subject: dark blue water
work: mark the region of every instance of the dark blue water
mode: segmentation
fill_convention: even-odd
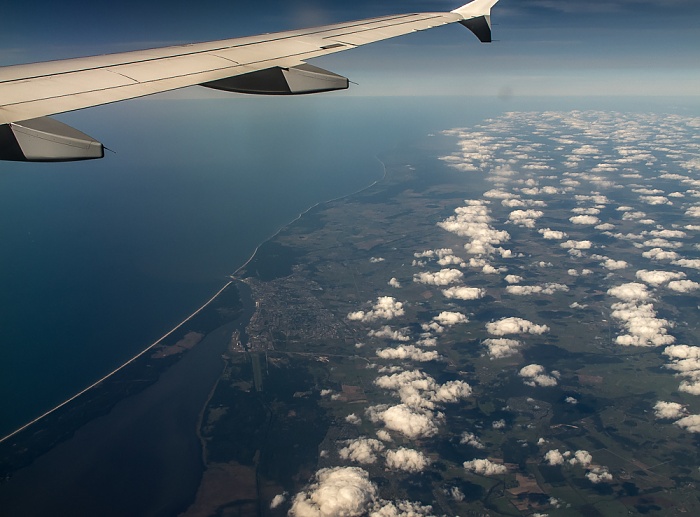
[[[117,152],[100,161],[68,164],[26,164],[0,163],[0,435],[6,434],[84,388],[154,341],[207,300],[250,255],[258,244],[310,205],[360,189],[381,176],[381,167],[374,157],[402,143],[444,128],[469,125],[509,110],[606,108],[625,109],[618,101],[533,100],[394,98],[358,98],[331,95],[296,98],[262,98],[238,96],[213,100],[181,100],[143,99],[66,115],[61,119],[99,139]],[[672,100],[659,104],[682,113],[683,104]],[[646,110],[648,104],[627,100],[627,109]]]

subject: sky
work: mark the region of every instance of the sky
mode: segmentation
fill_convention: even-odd
[[[697,27],[700,5],[696,0],[671,0],[659,3],[649,0],[501,0],[492,10],[494,44],[482,45],[465,29],[453,25],[411,35],[314,60],[315,64],[347,76],[358,84],[347,95],[392,95],[605,96],[612,95],[697,96],[700,91],[700,31]],[[270,0],[255,3],[202,0],[196,4],[124,1],[117,4],[68,0],[60,3],[41,0],[11,3],[2,10],[6,24],[0,39],[0,64],[40,61],[250,35],[402,12],[447,11],[458,7],[458,2],[410,0],[406,1]],[[206,96],[214,94],[190,87],[184,96]]]

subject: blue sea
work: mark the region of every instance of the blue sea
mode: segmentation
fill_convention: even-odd
[[[100,140],[113,151],[100,161],[62,164],[0,163],[0,436],[5,435],[86,387],[149,345],[205,302],[266,238],[314,204],[354,192],[381,178],[382,168],[376,157],[441,129],[475,124],[505,111],[588,108],[671,111],[683,112],[684,106],[671,99],[659,99],[655,108],[636,100],[608,100],[464,98],[367,98],[332,95],[292,98],[233,97],[200,100],[144,99],[64,115],[61,119]]]

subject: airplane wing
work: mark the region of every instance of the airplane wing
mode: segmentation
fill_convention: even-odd
[[[280,95],[315,93],[348,88],[348,79],[306,63],[310,59],[413,32],[457,22],[467,27],[483,42],[491,42],[490,9],[499,0],[475,0],[453,11],[396,15],[256,36],[106,55],[30,64],[0,67],[0,159],[24,161],[64,161],[100,158],[105,154],[102,144],[87,135],[47,116],[195,85],[235,92]]]

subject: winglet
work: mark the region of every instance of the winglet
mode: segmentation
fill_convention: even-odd
[[[458,14],[464,18],[459,22],[473,32],[481,42],[492,42],[491,32],[490,13],[491,9],[499,0],[474,0],[451,12]]]

